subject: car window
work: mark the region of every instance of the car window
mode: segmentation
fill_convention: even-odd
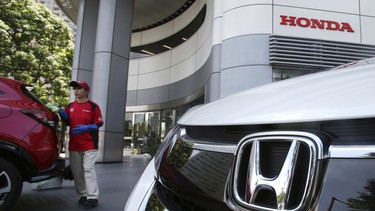
[[[36,95],[34,95],[33,91],[32,93],[33,87],[29,85],[24,85],[20,87],[23,93],[28,97],[34,101],[44,105],[44,103],[42,103]]]

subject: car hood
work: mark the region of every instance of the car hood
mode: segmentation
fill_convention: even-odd
[[[179,119],[178,123],[184,125],[241,125],[262,124],[285,123],[347,119],[375,117],[375,64],[368,64],[370,65],[359,66],[343,69],[332,70],[289,79],[264,85],[241,92],[235,94],[190,110]]]

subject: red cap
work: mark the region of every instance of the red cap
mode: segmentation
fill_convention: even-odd
[[[78,80],[80,81],[72,81],[70,82],[70,86],[75,87],[81,87],[85,89],[89,92],[90,90],[90,88],[88,84],[84,81]]]

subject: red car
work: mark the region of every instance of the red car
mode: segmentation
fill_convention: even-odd
[[[65,166],[65,160],[59,157],[59,143],[57,133],[57,126],[59,122],[58,116],[52,112],[29,91],[32,87],[22,82],[3,77],[0,77],[0,173],[0,210],[8,210],[18,199],[22,191],[23,182],[26,181],[31,183],[46,180],[57,176],[61,174]]]

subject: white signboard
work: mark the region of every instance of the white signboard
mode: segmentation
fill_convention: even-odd
[[[361,34],[359,18],[357,15],[315,10],[311,10],[307,9],[286,7],[275,6],[273,20],[274,34],[281,35],[301,37],[349,42],[360,43],[360,34]]]

